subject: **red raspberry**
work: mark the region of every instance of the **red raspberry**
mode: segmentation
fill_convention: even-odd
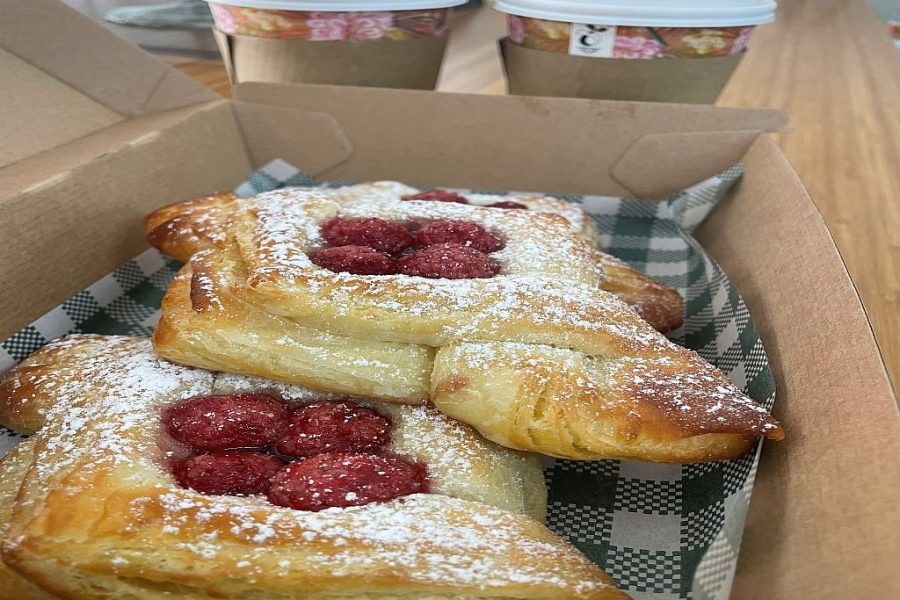
[[[388,254],[363,246],[350,245],[348,246],[331,247],[316,251],[309,255],[312,262],[321,267],[336,272],[345,272],[358,275],[383,275],[394,274],[398,272],[397,261]]]
[[[473,248],[451,243],[443,243],[424,247],[400,260],[400,270],[402,274],[432,278],[464,279],[469,278],[489,278],[494,276],[501,270],[498,262],[485,254]]]
[[[264,394],[235,394],[192,398],[166,408],[163,412],[163,421],[173,438],[195,450],[223,450],[231,448],[263,447],[273,442],[286,426],[289,411],[283,402]]]
[[[268,499],[274,504],[300,510],[317,511],[332,507],[358,506],[374,502],[382,502],[418,492],[427,492],[428,486],[427,472],[423,466],[415,465],[397,457],[347,453],[333,454],[320,454],[308,459],[288,464],[275,475],[268,491]]]
[[[213,452],[194,456],[175,464],[172,469],[175,479],[181,486],[206,494],[247,495],[264,494],[269,488],[272,477],[285,465],[276,457],[257,451],[233,451]]]
[[[528,206],[517,202],[511,201],[498,201],[485,206],[496,208],[509,209],[528,209]]]
[[[441,189],[434,189],[431,190],[412,195],[403,196],[402,200],[415,200],[434,201],[467,204],[469,203],[466,197],[456,193]]]
[[[345,452],[376,453],[385,448],[390,441],[391,420],[373,410],[348,403],[330,402],[322,402],[303,407],[295,412],[290,418],[290,426],[276,442],[275,446],[278,452],[288,456],[306,457],[324,453]]]
[[[476,223],[458,220],[440,220],[431,223],[418,231],[416,235],[416,241],[419,245],[426,246],[445,243],[452,243],[470,247],[485,253],[490,253],[503,248],[504,244],[498,237],[492,234]]]
[[[390,254],[397,254],[413,244],[413,235],[401,226],[378,218],[334,218],[321,228],[322,237],[332,246],[363,246]]]

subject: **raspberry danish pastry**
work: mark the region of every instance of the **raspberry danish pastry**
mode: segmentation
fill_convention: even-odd
[[[382,181],[334,189],[330,194],[335,201],[347,206],[383,205],[415,200],[456,203],[500,209],[513,209],[549,212],[564,217],[576,233],[595,246],[594,261],[602,270],[601,288],[617,295],[660,332],[664,333],[679,328],[683,321],[683,300],[676,290],[650,278],[615,258],[600,251],[598,245],[600,237],[596,222],[577,204],[538,194],[522,194],[500,197],[493,195],[468,193],[464,195],[442,190],[422,192],[398,182]],[[196,251],[225,242],[225,222],[239,204],[238,198],[229,192],[177,203],[157,210],[146,218],[147,239],[151,245],[185,262]],[[373,246],[363,245],[378,250],[377,243]],[[346,239],[339,246],[349,245]]]
[[[485,437],[505,446],[568,458],[630,458],[657,461],[686,462],[733,457],[749,451],[758,435],[778,439],[783,435],[777,422],[730,383],[729,379],[694,353],[668,341],[614,295],[598,289],[602,276],[595,263],[595,251],[572,227],[570,220],[550,212],[472,206],[457,201],[418,200],[394,202],[335,201],[332,191],[282,190],[239,201],[229,214],[221,243],[195,253],[163,299],[163,315],[154,335],[155,351],[168,359],[190,365],[262,376],[317,388],[402,402],[423,402],[429,397],[442,412],[476,427]]]
[[[494,445],[429,407],[390,405],[375,401],[340,397],[267,381],[183,367],[158,359],[145,338],[77,336],[50,344],[7,374],[0,385],[0,421],[36,434],[3,460],[0,497],[3,567],[0,571],[0,589],[17,591],[17,598],[372,598],[558,598],[603,599],[626,598],[600,569],[540,524],[546,499],[540,467],[534,459]]]

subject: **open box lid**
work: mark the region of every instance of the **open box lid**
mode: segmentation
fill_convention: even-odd
[[[5,0],[0,25],[0,104],[3,108],[3,117],[0,121],[0,168],[99,130],[135,117],[216,99],[216,95],[196,82],[91,21],[86,17],[52,0]]]

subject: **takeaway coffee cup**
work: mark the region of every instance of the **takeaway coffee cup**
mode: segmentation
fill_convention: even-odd
[[[577,0],[498,0],[495,7],[507,15],[508,33],[504,53],[512,92],[543,95],[565,95],[616,99],[697,102],[712,102],[718,96],[747,47],[755,26],[774,20],[776,3],[771,0]]]
[[[433,89],[437,79],[449,31],[448,19],[450,7],[463,4],[464,0],[217,0],[208,2],[216,25],[216,37],[233,81],[262,81],[297,82]]]

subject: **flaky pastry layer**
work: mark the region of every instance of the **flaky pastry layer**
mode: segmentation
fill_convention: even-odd
[[[361,401],[391,414],[394,425],[392,451],[429,465],[434,493],[413,495],[385,503],[311,513],[274,506],[257,497],[207,496],[177,486],[160,463],[160,408],[195,395],[263,390],[293,402],[308,402],[323,395],[302,388],[173,365],[155,357],[147,341],[139,338],[78,336],[55,343],[6,376],[0,406],[13,407],[1,415],[4,423],[28,422],[40,431],[3,461],[0,482],[0,515],[11,515],[7,526],[1,526],[4,569],[0,570],[0,589],[24,590],[22,598],[227,598],[384,599],[417,598],[598,599],[626,598],[598,568],[529,515],[540,517],[545,501],[540,469],[533,459],[496,446],[430,408]],[[55,364],[41,373],[31,368]],[[15,411],[18,421],[6,418]]]
[[[595,247],[593,255],[595,264],[602,269],[601,288],[615,294],[628,304],[655,328],[664,333],[679,328],[683,322],[683,300],[676,290],[643,274],[617,259],[596,249],[600,236],[595,222],[579,205],[540,194],[513,194],[501,198],[527,206],[529,210],[555,214],[563,217],[575,233]],[[185,262],[199,250],[224,245],[228,219],[239,207],[239,198],[232,193],[223,193],[176,203],[162,208],[147,216],[145,224],[148,242],[165,253]],[[348,208],[365,210],[374,206],[385,207],[402,203],[404,196],[415,194],[419,190],[397,182],[383,181],[339,188],[328,193],[331,199]],[[467,193],[466,197],[473,206],[484,206],[502,199],[496,195]],[[507,212],[503,209],[492,209],[500,213]]]
[[[654,330],[615,295],[598,289],[593,251],[562,216],[547,213],[422,202],[371,204],[333,201],[328,193],[317,190],[276,191],[244,202],[229,217],[225,243],[194,254],[165,297],[162,320],[154,336],[155,350],[171,360],[345,391],[361,378],[381,382],[381,388],[367,387],[365,393],[393,401],[422,400],[429,395],[438,409],[477,428],[486,437],[509,447],[569,458],[637,458],[656,461],[687,462],[735,457],[752,449],[757,435],[779,439],[783,434],[776,421],[695,353],[674,344]],[[319,224],[337,216],[376,216],[390,219],[457,218],[475,221],[505,238],[507,246],[495,255],[504,269],[492,279],[436,280],[404,276],[359,276],[320,269],[308,259],[307,250],[321,246]],[[323,336],[333,336],[329,347],[316,341]],[[279,325],[261,326],[271,319]]]

